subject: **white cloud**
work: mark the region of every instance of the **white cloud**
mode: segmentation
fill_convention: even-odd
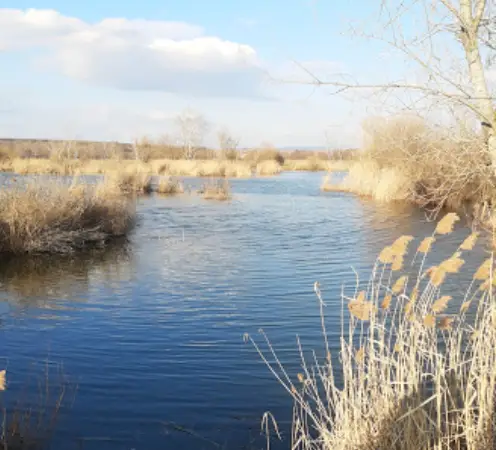
[[[256,97],[261,95],[261,82],[265,76],[255,50],[251,46],[237,43],[206,35],[201,27],[181,22],[130,20],[122,18],[110,18],[93,24],[71,17],[65,16],[54,10],[29,10],[0,9],[0,50],[12,50],[37,48],[43,50],[44,67],[53,67],[70,77],[93,84],[131,90],[155,90],[201,96],[233,96]]]

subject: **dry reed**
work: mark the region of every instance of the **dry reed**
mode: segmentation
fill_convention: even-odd
[[[102,183],[92,187],[74,182],[70,185],[59,182],[47,182],[43,183],[31,181],[26,184],[18,183],[14,186],[2,189],[0,193],[0,253],[20,254],[25,253],[67,253],[90,244],[102,244],[111,238],[126,235],[134,223],[134,207],[112,183]]]
[[[107,182],[115,187],[116,190],[126,194],[139,194],[137,195],[150,194],[152,191],[152,178],[150,174],[146,172],[141,172],[136,170],[132,170],[127,172],[109,172],[107,175]]]
[[[257,175],[262,176],[272,176],[278,174],[282,171],[282,167],[277,161],[273,160],[266,160],[259,162],[256,166],[256,171]]]
[[[205,183],[199,191],[200,194],[203,195],[203,198],[209,200],[214,200],[223,201],[231,199],[231,193],[230,186],[226,179],[222,180],[212,181],[208,183]]]
[[[494,177],[486,148],[480,136],[469,131],[458,129],[442,129],[429,126],[420,118],[404,116],[395,116],[385,119],[372,119],[364,124],[364,144],[357,161],[350,169],[349,174],[340,186],[324,186],[323,190],[342,190],[376,198],[380,200],[407,200],[438,212],[444,207],[461,211],[487,221],[485,205],[491,204],[496,196]]]
[[[411,237],[405,236],[381,252],[365,290],[348,297],[343,295],[343,310],[347,306],[349,313],[343,312],[339,359],[331,355],[324,316],[324,304],[318,283],[315,290],[319,302],[327,357],[324,362],[313,357],[307,359],[298,340],[303,372],[294,379],[286,371],[266,335],[261,331],[268,346],[264,351],[251,337],[247,336],[271,371],[295,401],[291,449],[312,450],[483,450],[496,448],[496,308],[492,279],[494,263],[493,256],[481,265],[468,289],[459,298],[460,307],[456,310],[455,300],[441,293],[445,278],[455,276],[464,262],[460,256],[473,248],[476,238],[463,242],[455,254],[434,268],[425,270],[426,259],[435,241],[423,246],[423,254],[420,260],[414,258],[406,273],[400,278],[392,272],[391,259],[406,257]],[[457,216],[447,216],[432,237],[450,233]],[[434,282],[436,273],[442,273],[441,282]],[[487,283],[483,290],[478,289],[480,281]]]
[[[179,181],[168,177],[160,177],[157,187],[157,193],[168,195],[172,195],[177,194],[184,193],[184,188],[183,184]]]

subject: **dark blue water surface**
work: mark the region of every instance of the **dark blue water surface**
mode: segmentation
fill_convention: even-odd
[[[268,178],[232,181],[233,200],[225,203],[204,200],[194,194],[171,197],[152,196],[138,200],[139,224],[127,244],[114,245],[106,252],[97,251],[65,258],[34,258],[0,263],[1,356],[7,368],[9,385],[2,401],[10,405],[32,378],[58,367],[76,390],[64,404],[54,433],[52,449],[224,449],[265,448],[260,432],[260,421],[264,411],[272,411],[283,432],[284,441],[272,448],[289,448],[288,433],[293,403],[261,361],[251,345],[243,341],[244,332],[257,337],[258,329],[263,327],[292,376],[298,371],[299,362],[295,338],[298,333],[306,349],[322,353],[323,346],[313,282],[319,281],[326,301],[327,324],[331,346],[336,349],[340,330],[341,290],[343,283],[353,290],[355,276],[352,267],[366,279],[378,252],[402,233],[423,237],[435,227],[427,221],[423,213],[410,207],[386,206],[338,193],[320,193],[321,174],[294,173]],[[458,243],[468,232],[461,227],[449,240]]]

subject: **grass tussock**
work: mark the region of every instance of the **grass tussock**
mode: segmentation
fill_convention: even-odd
[[[347,175],[341,183],[337,184],[331,183],[329,174],[325,177],[321,189],[326,192],[348,192],[355,193],[362,196],[372,197],[377,200],[387,202],[400,200],[403,201],[411,199],[414,186],[408,178],[400,171],[391,167],[380,168],[377,164],[372,161],[357,161],[350,168]]]
[[[92,186],[77,183],[67,184],[60,182],[47,182],[43,183],[31,181],[26,184],[18,183],[0,191],[0,253],[18,254],[29,253],[69,253],[76,249],[96,244],[102,245],[111,238],[126,235],[133,226],[135,217],[133,205],[114,184],[107,182]]]
[[[133,170],[128,172],[110,172],[107,176],[108,183],[117,190],[125,194],[134,194],[141,195],[150,194],[152,191],[152,178],[150,174],[146,172],[142,172]]]
[[[440,244],[438,240],[452,231],[458,215],[451,213],[442,218],[433,234],[419,243],[413,242],[413,236],[403,236],[382,250],[377,259],[370,280],[362,287],[359,282],[352,295],[342,297],[342,334],[338,353],[333,355],[328,344],[324,310],[325,306],[318,283],[314,285],[322,317],[321,323],[327,355],[322,362],[315,357],[306,358],[300,345],[302,371],[291,376],[285,369],[266,336],[267,352],[248,336],[264,361],[295,402],[291,448],[309,450],[476,450],[495,448],[496,422],[496,307],[493,254],[481,264],[467,290],[455,299],[442,293],[445,282],[459,273],[477,240],[477,234],[468,235],[454,254],[435,266],[428,265],[429,254]],[[408,247],[416,254],[411,261],[407,261]]]
[[[160,177],[157,187],[157,193],[167,195],[172,195],[184,193],[184,188],[183,184],[179,181],[169,177]]]
[[[350,168],[349,174],[341,186],[328,186],[327,190],[340,189],[384,200],[409,200],[422,206],[439,210],[446,207],[473,214],[482,205],[491,204],[496,196],[494,176],[485,146],[479,136],[464,130],[439,129],[428,126],[423,120],[415,117],[392,117],[387,119],[372,119],[364,124],[364,146],[360,154],[359,161]],[[391,193],[385,193],[386,186]]]
[[[203,185],[199,192],[203,197],[204,199],[209,200],[225,201],[231,199],[231,190],[228,181],[224,179],[222,180],[212,181]]]
[[[273,160],[267,160],[259,162],[256,166],[256,172],[258,176],[272,176],[278,174],[282,171],[282,167],[277,161]]]

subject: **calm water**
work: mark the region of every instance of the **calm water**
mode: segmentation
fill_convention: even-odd
[[[306,349],[322,352],[317,303],[313,291],[313,283],[319,280],[327,303],[327,319],[331,345],[336,348],[341,310],[340,291],[344,282],[352,291],[355,280],[352,266],[366,279],[378,251],[401,234],[426,235],[435,227],[420,212],[408,207],[383,206],[338,193],[319,193],[322,174],[286,174],[273,178],[232,181],[234,197],[230,203],[211,203],[191,195],[172,198],[154,196],[139,200],[139,224],[127,245],[63,259],[50,258],[7,261],[0,263],[1,356],[7,368],[9,384],[3,401],[8,403],[26,389],[30,377],[62,364],[63,373],[77,389],[73,402],[63,408],[52,445],[57,449],[161,449],[264,448],[260,433],[260,420],[265,410],[273,412],[287,438],[292,403],[249,344],[243,343],[243,333],[257,334],[258,328],[264,328],[291,374],[296,374],[299,364],[294,337],[299,334]],[[468,232],[462,228],[446,239],[446,256]],[[290,448],[287,440],[273,448]]]

